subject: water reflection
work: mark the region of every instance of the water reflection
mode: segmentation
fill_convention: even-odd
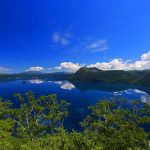
[[[51,81],[48,83],[52,83],[60,85],[60,88],[66,90],[71,90],[75,88],[76,88],[73,84],[67,81]]]
[[[146,103],[150,104],[150,97],[147,93],[147,95],[142,95],[141,97],[141,101]]]
[[[60,85],[64,82],[62,81],[53,81],[53,83]]]
[[[39,79],[35,79],[33,80],[29,80],[30,83],[35,84],[40,84],[44,83],[44,81]]]
[[[65,83],[61,85],[61,89],[70,90],[74,89],[75,88],[76,88],[74,85],[68,82],[69,83]]]
[[[129,95],[136,95],[140,97],[138,98],[142,101],[141,102],[149,103],[150,105],[150,95],[149,95],[145,92],[141,91],[137,89],[126,89],[128,90],[113,92],[114,97],[115,96],[117,96],[121,97]]]
[[[144,91],[146,90],[140,90],[144,88],[141,86],[117,84],[116,85],[112,84],[99,83],[85,82],[78,82],[72,83],[68,81],[51,81],[45,80],[35,79],[33,80],[29,80],[30,83],[35,84],[40,84],[45,83],[54,84],[58,85],[60,89],[65,90],[70,90],[70,91],[74,89],[78,90],[78,91],[82,92],[86,91],[87,93],[90,92],[96,92],[96,94],[100,95],[104,94],[106,97],[110,95],[114,96],[115,97],[129,97],[134,98],[131,96],[135,96],[136,97],[143,102],[150,103],[150,96],[149,94]]]
[[[129,95],[134,94],[148,94],[144,92],[137,89],[126,89],[128,90],[114,92],[112,93],[116,96],[119,96],[127,94]]]

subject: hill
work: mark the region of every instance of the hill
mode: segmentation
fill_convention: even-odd
[[[37,71],[28,71],[20,73],[21,75],[25,75],[38,74],[45,74],[43,72]]]
[[[101,82],[118,83],[130,83],[137,84],[150,85],[150,70],[134,71],[130,71],[116,70],[112,70],[106,71],[100,70],[96,68],[88,68],[85,67],[81,68],[75,73],[71,76],[70,81],[97,81]]]

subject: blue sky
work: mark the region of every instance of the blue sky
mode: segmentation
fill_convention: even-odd
[[[48,72],[57,71],[75,71],[82,66],[95,67],[105,70],[118,69],[150,69],[150,11],[150,0],[139,0],[61,0],[2,0],[0,2],[0,72],[21,72],[27,70],[35,70]]]

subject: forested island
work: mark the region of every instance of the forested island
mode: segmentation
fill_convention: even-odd
[[[73,73],[59,72],[61,73],[51,73],[33,72],[28,72],[16,74],[0,74],[0,81],[7,80],[12,80],[17,79],[21,80],[32,79],[38,79],[36,78],[43,79],[62,80],[68,80],[72,82],[81,81],[91,81],[109,83],[120,83],[133,84],[146,85],[150,85],[150,70],[137,70],[131,71],[115,70],[103,71],[105,70],[100,70],[96,68],[92,68],[82,67],[77,72]]]
[[[65,100],[58,100],[57,95],[53,94],[46,96],[41,96],[37,97],[33,92],[29,91],[23,95],[21,94],[14,94],[14,98],[19,105],[18,107],[14,107],[14,104],[9,101],[2,98],[0,100],[0,149],[3,150],[67,150],[149,150],[149,141],[150,135],[149,130],[144,129],[144,124],[150,125],[150,105],[146,103],[142,103],[139,101],[133,100],[130,105],[130,109],[125,107],[126,101],[121,99],[109,101],[110,100],[101,100],[95,105],[89,107],[90,113],[81,123],[82,128],[83,128],[82,132],[77,131],[73,130],[70,132],[68,132],[64,125],[65,118],[69,115],[68,109],[69,105]]]

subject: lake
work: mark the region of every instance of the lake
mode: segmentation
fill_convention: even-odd
[[[69,110],[69,116],[66,118],[65,123],[65,127],[70,131],[73,129],[80,131],[82,129],[80,126],[79,122],[81,122],[89,112],[88,110],[88,106],[96,104],[100,99],[108,99],[119,98],[123,98],[128,100],[128,105],[130,106],[131,101],[136,99],[143,102],[150,103],[150,88],[147,86],[132,85],[122,84],[110,84],[106,83],[86,82],[76,82],[72,83],[68,81],[57,81],[45,80],[35,79],[33,80],[28,80],[24,83],[20,80],[0,82],[0,96],[11,100],[16,106],[17,104],[18,103],[14,100],[12,95],[15,93],[24,93],[30,90],[34,92],[37,95],[48,95],[54,93],[58,95],[58,100],[62,100],[63,99],[70,103]]]

